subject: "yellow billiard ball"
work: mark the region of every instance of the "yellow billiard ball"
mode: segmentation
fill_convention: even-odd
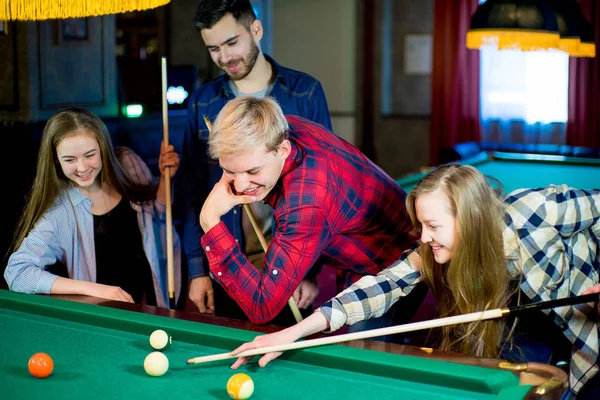
[[[230,378],[227,383],[227,391],[230,397],[235,400],[244,400],[249,398],[253,394],[254,388],[254,383],[252,379],[247,374],[243,373],[237,373]]]

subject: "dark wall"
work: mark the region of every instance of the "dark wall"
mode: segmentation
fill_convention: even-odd
[[[412,38],[426,38],[433,33],[433,0],[414,1],[406,0],[376,0],[365,4],[373,8],[374,18],[374,37],[371,44],[375,50],[373,76],[364,76],[372,86],[373,96],[373,117],[370,123],[376,160],[379,165],[394,178],[411,172],[429,164],[429,142],[431,87],[431,74],[427,72],[415,73],[406,68],[407,44],[411,43]],[[359,100],[363,97],[359,91]],[[427,51],[426,47],[418,50]],[[368,127],[369,122],[364,120]]]

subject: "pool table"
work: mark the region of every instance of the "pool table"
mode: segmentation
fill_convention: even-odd
[[[256,331],[231,327],[235,321],[192,313],[87,298],[98,304],[86,304],[82,296],[72,296],[72,301],[49,296],[20,294],[0,289],[0,399],[62,399],[227,399],[226,382],[233,373],[229,368],[230,360],[201,365],[185,365],[186,358],[224,352],[256,337]],[[558,368],[540,364],[535,369],[532,363],[521,366],[528,372],[518,372],[487,367],[486,362],[497,368],[499,361],[459,356],[460,362],[451,362],[453,355],[445,352],[446,362],[435,358],[438,352],[406,346],[388,345],[401,349],[392,353],[370,350],[378,342],[356,341],[349,346],[333,345],[286,353],[265,368],[252,364],[240,368],[253,378],[256,387],[252,398],[259,399],[413,399],[489,399],[558,398],[565,391],[566,374]],[[143,369],[144,357],[152,351],[148,342],[149,333],[158,328],[167,330],[174,337],[174,343],[166,352],[171,367],[163,377],[149,377]],[[44,379],[35,378],[28,373],[27,364],[30,356],[37,352],[46,352],[53,358],[55,365],[52,375]],[[272,331],[275,327],[262,327],[263,331]]]
[[[457,163],[474,166],[484,174],[495,178],[501,182],[505,195],[518,188],[536,188],[543,187],[553,184],[565,184],[578,189],[600,189],[600,159],[569,157],[554,155],[530,154],[502,152],[482,152],[476,156],[463,160]],[[399,178],[397,182],[407,193],[414,188],[419,181],[429,172],[426,170]]]

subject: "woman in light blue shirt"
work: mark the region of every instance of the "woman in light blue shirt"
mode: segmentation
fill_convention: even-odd
[[[159,162],[161,176],[158,187],[150,183],[142,161],[132,151],[122,151],[121,164],[115,154],[106,126],[98,117],[82,109],[68,109],[59,112],[50,118],[45,127],[39,153],[35,180],[16,232],[13,251],[4,274],[11,290],[24,293],[81,294],[107,299],[151,304],[165,307],[168,303],[165,230],[165,173],[175,174],[179,164],[179,158],[172,146],[161,147]],[[176,295],[180,293],[180,243],[174,237],[174,264]],[[45,269],[59,261],[68,270],[68,277],[59,277]]]

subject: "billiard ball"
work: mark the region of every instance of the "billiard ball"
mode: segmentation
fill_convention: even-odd
[[[230,397],[235,400],[244,400],[249,398],[253,394],[254,388],[254,383],[252,379],[247,374],[243,373],[237,373],[230,377],[227,383],[227,391]]]
[[[164,375],[167,371],[169,367],[169,362],[167,357],[162,352],[156,351],[151,353],[145,358],[144,363],[144,369],[148,375],[156,377]]]
[[[167,349],[171,345],[172,339],[164,330],[155,330],[150,336],[149,341],[152,348],[156,350],[162,351]]]
[[[51,374],[53,370],[54,364],[52,358],[48,354],[41,352],[33,354],[29,361],[28,365],[28,369],[31,374],[32,375],[37,378],[45,378]]]

